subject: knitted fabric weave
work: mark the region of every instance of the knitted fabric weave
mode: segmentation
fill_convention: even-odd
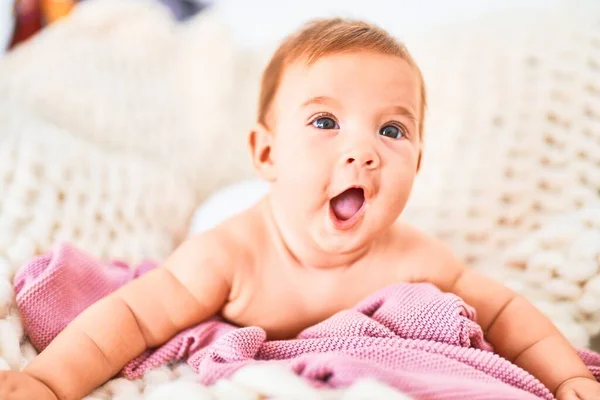
[[[242,367],[257,363],[283,363],[317,387],[345,387],[364,377],[376,378],[416,398],[439,399],[552,399],[551,393],[534,377],[492,352],[475,320],[475,311],[455,295],[443,293],[430,284],[398,284],[378,291],[351,309],[340,312],[321,323],[304,330],[293,340],[266,341],[266,332],[258,327],[237,328],[215,318],[183,331],[162,346],[148,351],[128,364],[121,373],[128,378],[138,378],[150,369],[174,360],[185,359],[197,373],[200,382],[209,385],[229,376]],[[92,303],[153,267],[146,263],[137,273],[120,263],[104,265],[76,248],[63,244],[50,253],[29,262],[18,272],[15,281],[16,298],[27,334],[38,350],[43,350],[68,323]],[[600,378],[600,355],[583,350],[582,355],[594,374]]]
[[[12,277],[17,266],[61,239],[71,240],[96,256],[123,257],[132,262],[147,257],[162,259],[173,249],[173,232],[182,229],[196,205],[193,194],[207,195],[224,184],[251,175],[244,136],[254,120],[259,76],[266,58],[234,50],[218,14],[207,13],[179,27],[148,2],[117,0],[81,1],[79,9],[0,61],[0,209],[0,368],[21,368],[36,355],[13,308]],[[430,95],[425,162],[405,218],[446,241],[465,261],[486,271],[497,266],[499,279],[508,280],[546,313],[577,346],[588,346],[590,337],[600,331],[600,261],[593,245],[580,249],[600,229],[597,214],[586,212],[598,204],[599,80],[600,31],[598,2],[565,2],[562,6],[523,13],[499,14],[439,27],[406,41],[424,71]],[[129,398],[174,379],[181,383],[190,371],[186,364],[173,368],[164,367],[135,382],[113,380],[96,393],[94,399]],[[267,388],[298,390],[291,380],[241,372],[229,381],[256,387],[256,399]],[[63,180],[61,176],[76,176],[76,182]],[[361,386],[371,396],[374,386]],[[51,173],[38,175],[40,165]],[[565,217],[559,223],[548,220],[553,217]]]
[[[440,237],[470,265],[485,270],[501,261],[506,250],[540,227],[553,217],[600,204],[600,5],[579,8],[570,1],[562,5],[520,13],[510,12],[490,15],[460,24],[460,29],[453,25],[415,36],[407,35],[406,40],[422,70],[428,86],[429,104],[425,128],[426,141],[423,163],[405,218]],[[575,282],[575,276],[567,276],[566,281]]]
[[[110,152],[93,145],[65,130],[50,126],[31,115],[23,113],[21,117],[1,127],[16,133],[0,135],[0,252],[14,267],[47,250],[56,242],[68,240],[86,248],[99,257],[122,257],[130,261],[138,261],[145,257],[162,259],[170,253],[174,244],[173,233],[184,228],[196,201],[195,193],[181,176],[163,169],[152,160]]]

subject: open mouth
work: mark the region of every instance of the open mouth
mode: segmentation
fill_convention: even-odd
[[[346,190],[330,200],[330,205],[332,213],[338,221],[344,222],[348,221],[358,214],[365,202],[364,189],[354,187]]]

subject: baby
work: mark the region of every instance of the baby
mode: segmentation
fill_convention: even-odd
[[[455,293],[476,309],[478,322],[497,353],[532,373],[560,399],[600,399],[600,387],[572,347],[547,318],[522,297],[494,281],[463,266],[444,245],[398,219],[408,199],[421,161],[426,97],[422,75],[405,47],[383,30],[360,21],[333,19],[314,21],[284,41],[264,71],[257,123],[247,139],[253,162],[259,175],[270,184],[270,191],[259,203],[208,231],[187,240],[158,268],[122,287],[82,312],[23,372],[3,372],[0,376],[0,399],[79,399],[118,373],[126,363],[147,349],[163,344],[179,332],[216,314],[238,326],[262,326],[270,339],[294,338],[300,331],[350,307],[377,290],[398,282],[429,282],[446,292]]]

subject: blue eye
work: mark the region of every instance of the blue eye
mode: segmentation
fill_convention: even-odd
[[[404,133],[401,129],[394,125],[386,125],[380,129],[379,134],[383,136],[389,137],[394,139],[398,139],[406,135]]]
[[[310,124],[319,129],[339,129],[339,127],[336,121],[329,117],[320,117],[316,119]]]

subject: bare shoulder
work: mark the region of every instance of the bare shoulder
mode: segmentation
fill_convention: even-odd
[[[394,245],[406,258],[407,262],[403,263],[402,268],[411,268],[410,275],[413,281],[432,283],[444,291],[449,291],[465,270],[465,265],[458,258],[449,246],[437,238],[403,221],[398,221],[392,228],[392,238]]]
[[[228,245],[235,245],[234,253],[247,256],[251,253],[254,253],[258,246],[264,240],[267,233],[267,227],[263,211],[264,205],[264,199],[246,210],[230,218],[216,227],[213,234],[218,236],[222,242],[227,242]]]
[[[265,229],[257,205],[226,220],[209,230],[194,235],[183,242],[173,254],[175,257],[179,252],[183,258],[219,266],[219,268],[227,270],[241,259],[246,259],[257,245],[256,241],[261,237],[260,232]]]
[[[253,208],[232,217],[211,229],[192,236],[183,241],[167,259],[164,266],[185,282],[201,284],[200,280],[215,279],[226,282],[230,288],[235,275],[241,267],[250,263],[252,255],[252,249],[257,248],[257,241],[260,236],[261,225],[257,210]]]

